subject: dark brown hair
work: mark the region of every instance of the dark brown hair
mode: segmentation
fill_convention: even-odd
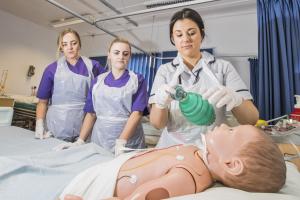
[[[204,39],[205,35],[204,27],[204,23],[199,13],[196,11],[192,9],[188,8],[185,8],[175,13],[172,17],[170,21],[169,28],[169,35],[171,43],[174,45],[173,36],[172,38],[174,24],[179,20],[188,19],[189,19],[196,23],[198,26],[199,27],[202,38],[202,40]]]

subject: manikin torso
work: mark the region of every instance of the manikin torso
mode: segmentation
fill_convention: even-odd
[[[119,172],[115,190],[115,196],[123,198],[133,193],[136,188],[143,184],[153,180],[158,179],[163,176],[170,172],[170,170],[176,168],[180,168],[186,170],[193,180],[193,181],[189,183],[174,184],[176,188],[172,188],[172,190],[179,190],[183,187],[189,188],[193,188],[194,193],[202,191],[212,185],[213,181],[212,177],[208,170],[203,161],[200,157],[197,151],[200,151],[197,147],[190,145],[178,145],[167,148],[158,150],[151,150],[137,155],[125,162],[121,168]],[[179,183],[182,181],[178,180]]]

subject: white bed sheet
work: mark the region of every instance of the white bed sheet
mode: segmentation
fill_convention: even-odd
[[[251,193],[243,191],[225,187],[220,185],[217,185],[203,192],[197,194],[189,195],[173,198],[173,200],[189,200],[198,199],[205,200],[218,199],[227,200],[231,199],[248,200],[252,199],[263,200],[300,200],[300,173],[297,171],[296,166],[291,163],[287,163],[287,177],[286,184],[279,193]],[[42,140],[38,140],[34,139],[34,133],[31,131],[16,127],[0,127],[0,156],[5,157],[26,156],[41,155],[50,151],[55,146],[63,142],[53,138]]]
[[[286,162],[287,164],[287,178],[286,183],[279,193],[253,193],[240,190],[231,188],[225,187],[219,184],[211,188],[210,188],[203,192],[196,194],[177,197],[170,199],[175,200],[194,200],[198,199],[205,200],[215,200],[219,199],[224,200],[300,200],[300,174],[297,170],[295,165],[291,163]]]
[[[2,126],[4,127],[0,127],[0,156],[12,156],[17,155],[15,156],[26,155],[32,155],[51,151],[53,147],[63,142],[54,138],[49,138],[44,140],[34,139],[34,132],[29,130],[13,126]]]
[[[52,200],[57,199],[58,196],[74,177],[81,172],[86,169],[97,164],[113,159],[113,155],[97,145],[92,143],[57,152],[52,150],[52,148],[63,142],[53,138],[42,140],[34,139],[34,132],[15,127],[0,127],[0,200]]]

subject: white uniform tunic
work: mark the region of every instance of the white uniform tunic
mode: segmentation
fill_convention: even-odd
[[[252,99],[252,97],[246,86],[235,69],[230,62],[220,59],[215,59],[215,57],[206,52],[202,52],[202,57],[195,66],[192,71],[187,68],[187,66],[179,64],[179,59],[177,56],[173,61],[160,66],[156,74],[149,100],[149,104],[155,103],[155,94],[157,90],[161,85],[169,83],[178,67],[184,67],[184,72],[178,77],[178,83],[182,86],[185,91],[199,93],[202,88],[205,89],[217,86],[217,83],[206,74],[202,68],[204,64],[210,69],[221,84],[235,91],[245,99],[245,100]],[[158,147],[163,147],[181,143],[194,143],[196,139],[200,139],[201,133],[205,133],[207,130],[212,128],[225,122],[225,106],[218,108],[214,107],[216,116],[215,122],[210,126],[200,126],[190,123],[182,114],[180,110],[178,101],[172,101],[169,107],[169,118],[166,129],[164,130],[158,143]]]

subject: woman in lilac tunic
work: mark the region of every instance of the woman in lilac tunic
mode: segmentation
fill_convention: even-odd
[[[94,77],[105,71],[98,62],[89,59],[79,54],[81,46],[81,41],[78,33],[71,29],[66,29],[60,33],[57,43],[58,49],[64,55],[56,61],[48,66],[45,70],[39,86],[37,96],[39,99],[36,112],[36,138],[42,139],[52,135],[57,138],[68,141],[74,141],[79,135],[80,129],[84,115],[83,108],[91,81]]]
[[[76,142],[61,145],[58,149],[62,149],[77,145],[85,144],[84,143],[91,133],[91,141],[118,155],[124,146],[132,148],[144,148],[144,135],[140,120],[141,120],[144,111],[147,107],[147,85],[142,75],[136,74],[128,70],[127,67],[131,54],[131,47],[127,40],[116,38],[111,44],[108,54],[108,62],[111,70],[98,76],[93,82],[87,98],[84,110],[87,112],[81,129],[80,136]]]

